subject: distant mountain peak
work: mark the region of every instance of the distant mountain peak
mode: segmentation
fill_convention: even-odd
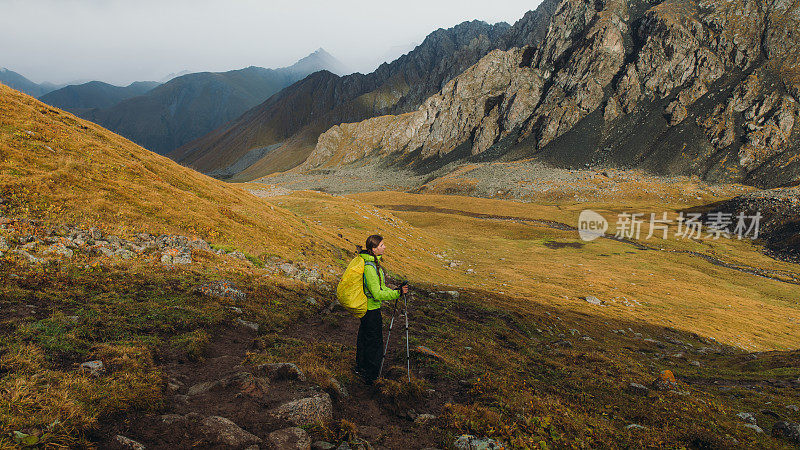
[[[312,73],[321,70],[327,70],[341,76],[352,72],[343,63],[333,56],[323,48],[319,47],[314,52],[299,60],[287,69],[296,72],[303,72]]]
[[[182,70],[180,71],[175,73],[171,73],[162,78],[162,79],[158,81],[163,84],[175,78],[191,73],[193,73],[188,70]]]

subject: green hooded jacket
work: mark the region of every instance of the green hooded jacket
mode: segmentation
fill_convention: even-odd
[[[367,306],[368,311],[381,308],[382,302],[398,299],[401,294],[399,290],[392,289],[385,287],[385,275],[381,269],[380,279],[374,266],[366,263],[375,261],[374,257],[367,253],[360,253],[359,256],[366,261],[364,270],[366,285],[365,293],[368,299]],[[378,261],[382,260],[379,254]]]

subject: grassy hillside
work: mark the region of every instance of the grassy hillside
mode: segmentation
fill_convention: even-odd
[[[4,215],[39,220],[49,224],[71,223],[88,227],[98,227],[115,234],[152,233],[177,233],[200,236],[212,243],[234,246],[254,255],[275,254],[291,259],[301,256],[301,247],[314,248],[309,255],[319,255],[324,247],[309,244],[315,239],[324,242],[303,220],[243,191],[178,165],[94,124],[47,105],[0,84],[0,196]]]
[[[574,186],[545,186],[550,195],[525,202],[440,194],[452,190],[469,171],[427,184],[430,193],[374,192],[340,196],[306,190],[283,195],[263,184],[229,185],[188,170],[103,129],[0,85],[0,215],[0,235],[11,248],[0,259],[0,448],[108,448],[119,445],[118,434],[143,443],[149,448],[219,448],[224,441],[202,419],[222,415],[268,446],[273,432],[294,425],[287,419],[271,415],[284,402],[328,395],[333,398],[328,418],[301,424],[309,440],[400,448],[451,448],[457,436],[468,434],[501,440],[510,448],[785,448],[792,442],[768,433],[778,421],[800,422],[796,285],[800,280],[798,265],[772,260],[749,240],[579,240],[573,226],[581,209],[592,208],[611,218],[620,211],[674,211],[730,197],[748,189],[742,186],[708,185],[691,180],[631,179],[608,188],[605,177],[587,177],[579,186],[590,198],[575,198]],[[405,341],[396,322],[384,378],[374,386],[364,386],[351,374],[358,321],[335,304],[334,282],[353,253],[345,251],[375,231],[385,235],[390,283],[406,277],[414,287],[409,310],[412,381],[406,381]],[[49,227],[69,223],[124,236],[140,233],[178,233],[203,237],[216,247],[240,249],[251,256],[245,261],[198,248],[187,265],[163,265],[160,250],[151,248],[128,260],[108,258],[83,245],[69,258],[39,251],[65,237]],[[322,268],[324,283],[295,277],[270,255]],[[293,362],[305,377],[287,380],[270,374],[261,364]],[[80,368],[82,362],[101,360],[105,371],[93,374]],[[765,434],[745,425],[738,412],[750,412]],[[43,258],[32,262],[24,257],[25,249]],[[583,298],[592,295],[603,303],[595,306]]]

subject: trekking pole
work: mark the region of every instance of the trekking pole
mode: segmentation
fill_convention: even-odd
[[[390,323],[389,330],[388,330],[386,342],[382,358],[378,377],[380,378],[382,373],[382,369],[385,361],[387,352],[392,328],[394,319],[396,314],[397,301],[396,299],[393,309],[392,317]]]
[[[407,365],[408,381],[411,382],[410,369],[410,363],[409,342],[408,313],[407,304],[407,300],[405,292],[403,295],[404,303],[405,328],[406,332],[406,343],[407,361]]]

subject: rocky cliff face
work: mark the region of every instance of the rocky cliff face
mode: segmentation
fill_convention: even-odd
[[[478,21],[466,22],[449,29],[440,29],[430,34],[417,48],[389,64],[384,64],[368,75],[354,74],[344,77],[336,77],[329,74],[316,74],[291,86],[243,115],[228,127],[218,130],[179,149],[170,156],[181,163],[205,172],[211,172],[234,164],[252,150],[280,143],[278,147],[247,171],[250,178],[293,167],[303,162],[313,149],[320,134],[335,124],[354,122],[381,115],[406,113],[414,110],[449,81],[471,66],[492,50],[537,43],[542,39],[556,4],[556,0],[545,0],[536,11],[531,11],[511,27],[503,23],[491,25]]]
[[[538,155],[551,162],[568,165],[603,164],[648,168],[656,172],[696,174],[717,181],[741,181],[764,186],[790,182],[800,176],[796,139],[798,115],[797,95],[800,85],[797,28],[799,17],[798,2],[749,0],[709,1],[671,0],[654,4],[633,0],[596,1],[564,0],[558,4],[541,45],[493,51],[424,102],[417,110],[407,114],[336,126],[323,134],[302,169],[352,162],[366,155],[405,154],[412,162],[446,155],[463,148],[461,155],[478,155],[490,149],[522,156]]]

